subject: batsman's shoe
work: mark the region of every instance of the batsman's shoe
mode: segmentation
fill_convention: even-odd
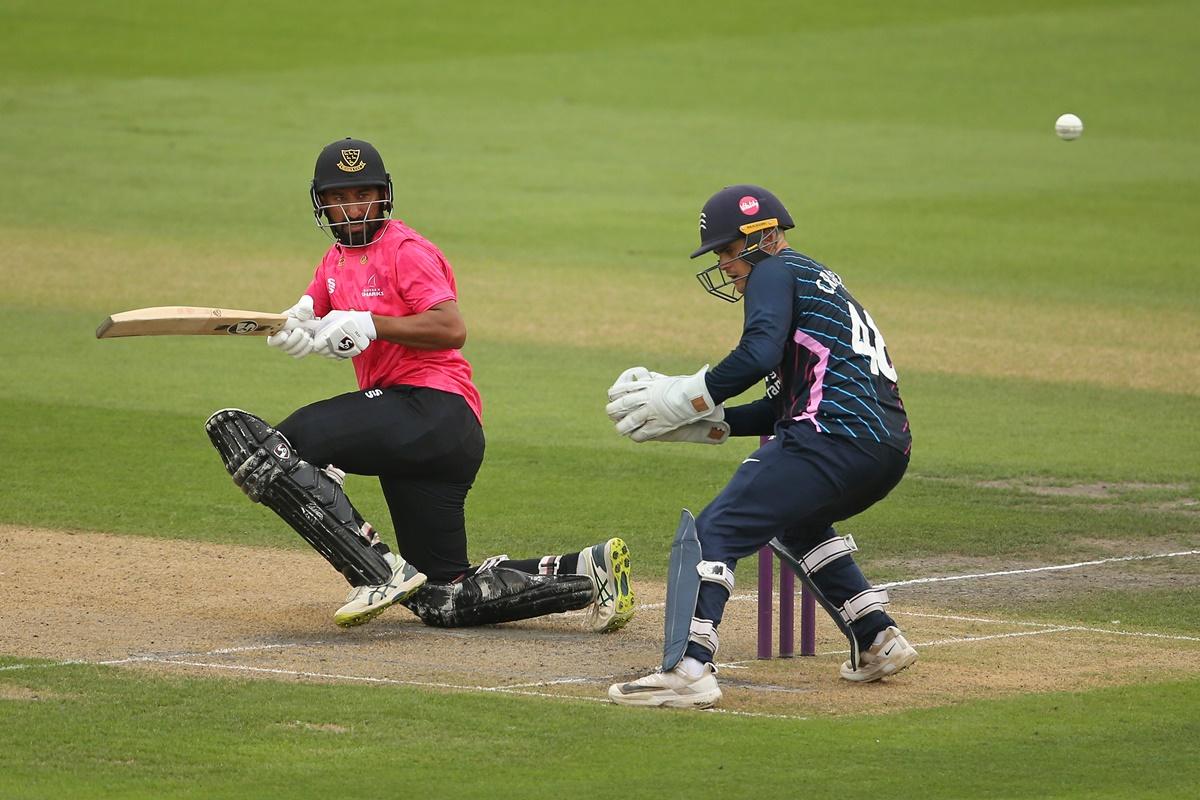
[[[621,705],[653,707],[688,708],[708,708],[718,702],[722,695],[716,679],[716,668],[710,663],[706,663],[700,676],[695,677],[689,676],[680,665],[667,672],[656,672],[631,682],[611,685],[608,693],[611,701]]]
[[[389,552],[384,557],[392,567],[393,571],[390,581],[384,584],[353,587],[348,594],[346,602],[334,615],[334,622],[341,627],[351,627],[369,622],[390,606],[406,599],[427,582],[427,576],[395,554]]]
[[[603,633],[615,631],[625,626],[635,613],[634,596],[630,581],[631,573],[629,548],[621,538],[615,537],[580,552],[579,571],[591,578],[596,588],[596,599],[588,608],[588,625],[593,631]]]
[[[880,639],[860,655],[860,665],[856,670],[849,659],[841,665],[840,674],[844,679],[857,682],[871,682],[893,675],[912,665],[918,659],[918,652],[907,641],[898,628],[890,625],[882,634]]]

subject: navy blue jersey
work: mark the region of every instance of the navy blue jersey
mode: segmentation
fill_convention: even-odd
[[[776,425],[809,424],[822,433],[884,444],[908,454],[911,448],[911,434],[897,384],[898,379],[883,338],[869,313],[849,293],[838,275],[813,259],[788,248],[754,266],[745,285],[745,322],[739,346],[706,375],[710,394],[719,403],[744,391],[759,380],[767,378],[767,396],[754,404],[726,410],[734,435],[769,434]]]

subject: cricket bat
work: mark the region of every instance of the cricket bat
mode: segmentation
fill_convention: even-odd
[[[287,319],[284,314],[219,308],[189,307],[152,307],[127,311],[111,315],[97,328],[96,337],[101,339],[134,336],[179,335],[209,335],[264,336],[274,334],[282,329]]]

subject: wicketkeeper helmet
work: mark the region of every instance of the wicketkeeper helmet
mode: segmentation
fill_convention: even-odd
[[[746,237],[746,246],[738,256],[753,266],[769,256],[761,247],[764,236],[775,229],[786,230],[795,227],[791,216],[780,200],[769,191],[757,185],[741,184],[723,188],[706,202],[699,216],[700,247],[690,255],[694,258],[722,247],[742,237]],[[731,287],[735,281],[725,278],[718,264],[697,273],[697,278],[708,293],[730,302],[736,302],[741,298]]]
[[[768,190],[756,185],[742,184],[724,188],[715,194],[705,203],[699,218],[699,227],[701,246],[690,255],[695,258],[749,234],[772,227],[778,227],[784,230],[793,228],[794,224],[790,214],[778,198]],[[765,225],[769,220],[773,225]]]

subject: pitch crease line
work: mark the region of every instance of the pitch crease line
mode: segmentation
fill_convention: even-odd
[[[1059,571],[1105,564],[1187,556],[1200,555],[1200,550],[1186,550],[1166,553],[1126,556],[1063,564],[1020,569],[958,575],[925,577],[877,584],[874,588],[890,588],[911,585],[1006,576],[1051,571]],[[757,600],[757,593],[747,593],[730,596],[729,601],[742,601]],[[637,610],[654,610],[664,608],[665,602],[640,604],[636,606]],[[586,611],[570,611],[560,615],[564,617],[584,616]]]
[[[949,620],[979,622],[983,623],[1060,629],[1065,630],[1150,638],[1186,641],[1200,641],[1200,637],[1164,633],[1149,631],[1127,631],[1086,626],[1072,625],[1060,623],[1043,623],[1013,620],[1007,620],[916,612],[898,611],[897,615]]]
[[[1029,568],[970,574],[921,578],[878,584],[875,588],[888,588],[910,585],[994,577],[1050,571],[1060,571],[1104,564],[1196,555],[1200,555],[1200,550],[1188,550],[1169,553],[1116,557],[1064,564]]]
[[[312,672],[272,668],[170,659],[145,659],[154,663],[190,666],[202,668],[274,674],[323,679],[352,681],[383,684],[445,689],[473,692],[500,693],[571,700],[576,699],[600,702],[609,702],[601,698],[590,698],[525,691],[508,687],[491,687],[479,685],[472,686],[437,682],[414,681],[399,679]]]
[[[317,678],[412,686],[474,692],[537,697],[559,700],[612,704],[607,698],[555,694],[527,691],[507,686],[494,687],[461,685],[432,682],[409,681],[398,679],[332,674],[247,666],[184,661],[167,659],[144,659],[158,664],[172,664],[205,668],[235,670]],[[705,709],[709,712],[728,715],[790,720],[807,720],[807,717],[792,715],[777,715],[759,712],[749,712],[725,709]],[[571,678],[564,682],[585,681],[590,679]],[[548,685],[565,681],[551,681],[540,685]]]
[[[64,666],[75,664],[90,665],[115,665],[138,663],[187,666],[210,669],[250,672],[322,679],[431,688],[470,692],[536,697],[555,700],[610,704],[607,698],[528,691],[521,687],[603,681],[611,679],[615,676],[604,676],[600,678],[568,678],[531,684],[520,684],[496,687],[463,685],[434,682],[410,681],[398,679],[310,672],[284,669],[212,663],[148,656],[137,656],[128,658],[94,662],[79,660],[55,662],[43,664],[11,665],[0,667],[0,671],[25,668]],[[807,717],[792,715],[782,715],[759,712],[749,712],[718,708],[705,711],[730,716],[808,721]]]
[[[1048,628],[1044,630],[1030,631],[988,635],[950,638],[923,642],[914,642],[913,646],[918,648],[922,647],[961,643],[969,643],[981,641],[1033,636],[1072,631],[1077,629],[1070,626]],[[759,659],[721,663],[717,667],[745,668],[747,666],[759,663]],[[814,654],[818,657],[833,656],[844,656],[848,653],[846,647],[836,650]]]

